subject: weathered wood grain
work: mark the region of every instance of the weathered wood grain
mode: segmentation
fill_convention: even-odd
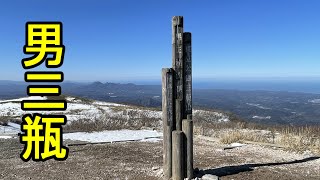
[[[191,51],[192,53],[191,44],[191,33],[187,32],[185,33],[183,33],[183,50],[184,74],[184,107],[183,118],[186,119],[188,114],[192,114],[192,56]]]
[[[185,174],[185,178],[189,179],[190,180],[193,178],[193,121],[188,119],[184,119],[182,122],[182,128],[184,135],[184,147],[183,151],[184,155],[184,163],[185,171],[184,169]]]
[[[170,68],[163,68],[162,71],[162,109],[163,115],[162,113],[163,127],[163,161],[164,167],[163,169],[165,178],[167,179],[171,178],[172,174],[172,138],[173,116],[173,70]]]
[[[184,178],[184,174],[183,153],[182,148],[183,150],[183,132],[181,131],[176,130],[172,132],[172,171],[172,179],[175,180],[183,180]]]

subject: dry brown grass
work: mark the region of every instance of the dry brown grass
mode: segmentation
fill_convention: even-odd
[[[66,100],[66,96],[65,95],[62,95],[58,96],[47,96],[47,100]]]
[[[11,116],[0,116],[0,125],[6,125],[10,117]]]
[[[293,126],[279,125],[275,126],[259,124],[244,122],[240,120],[237,120],[225,123],[212,123],[200,121],[197,122],[197,119],[195,119],[195,125],[194,130],[195,134],[197,134],[219,138],[221,142],[227,144],[235,142],[248,141],[267,143],[272,143],[283,146],[290,150],[298,152],[310,151],[316,154],[320,154],[320,126]]]
[[[284,145],[286,145],[289,149],[301,152],[304,151],[308,150],[318,154],[320,154],[320,128],[317,126],[305,126],[303,127],[286,127],[280,130],[279,133],[280,133],[277,144],[278,143]]]
[[[284,145],[288,147],[288,149],[296,151],[301,152],[308,150],[315,153],[320,154],[320,142],[319,138],[302,135],[299,136],[291,134],[281,134],[278,143],[282,145]]]
[[[131,129],[141,129],[148,128],[161,130],[161,118],[153,118],[148,116],[147,112],[131,109],[133,110],[125,109],[121,111],[118,109],[117,113],[112,113],[110,114],[106,112],[102,115],[97,117],[90,117],[88,114],[87,117],[75,121],[71,121],[63,127],[64,131],[72,132],[73,131],[80,131],[87,132],[107,130]]]
[[[227,144],[234,143],[234,142],[249,141],[258,142],[262,142],[266,143],[269,142],[269,136],[258,132],[259,133],[252,131],[247,131],[235,130],[231,130],[233,131],[229,131],[223,132],[220,136],[220,142]]]

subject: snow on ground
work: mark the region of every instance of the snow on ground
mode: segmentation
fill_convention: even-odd
[[[8,139],[12,138],[12,136],[0,136],[0,139]]]
[[[141,140],[141,142],[157,142],[161,139],[159,138],[148,138]]]
[[[46,97],[38,96],[28,96],[30,97],[25,97],[16,99],[4,100],[0,100],[0,103],[13,102],[21,102],[23,100],[44,100],[48,99]]]
[[[8,126],[4,126],[0,125],[0,134],[5,135],[15,135],[19,133],[20,131],[20,129],[15,128]]]
[[[91,142],[104,142],[121,141],[136,140],[140,140],[148,142],[155,142],[160,140],[162,135],[162,133],[156,131],[148,130],[116,130],[114,131],[105,131],[88,133],[84,132],[68,133],[64,134],[63,137],[64,139],[75,140]],[[11,135],[17,135],[20,131],[19,129],[8,126],[1,126],[0,124],[0,138],[4,139],[8,139],[14,137]]]
[[[148,141],[153,140],[158,137],[163,135],[162,134],[156,131],[148,130],[117,130],[115,131],[106,131],[87,133],[86,132],[68,133],[63,135],[63,139],[75,140],[91,142],[107,142],[118,141],[139,140],[143,140],[146,138],[154,137]],[[160,140],[159,137],[158,140]]]
[[[254,116],[251,118],[256,119],[271,119],[271,116],[264,116],[266,117],[262,116]]]
[[[24,112],[21,110],[21,106],[20,103],[16,103],[8,102],[9,103],[4,103],[0,105],[0,116],[19,116]]]
[[[136,118],[140,118],[144,117],[151,118],[161,118],[162,116],[162,111],[147,110],[135,109],[126,109],[123,114],[128,115],[130,116],[127,117],[134,116]],[[131,113],[133,115],[130,115]]]
[[[70,102],[82,103],[80,102],[82,101],[73,97],[66,97],[66,100]]]
[[[232,143],[231,142],[230,147],[241,147],[247,145],[245,144],[244,144],[236,142],[237,143]]]
[[[78,114],[74,115],[67,115],[69,114],[66,115],[67,119],[67,123],[71,122],[72,121],[76,121],[80,119],[85,119],[88,117],[85,115],[76,115]]]
[[[308,102],[315,103],[316,104],[320,103],[320,99],[314,99],[312,100],[308,100]]]
[[[30,99],[37,100],[45,100],[46,98],[47,97],[35,96],[29,96],[31,97],[27,97],[16,99],[6,100],[0,101],[0,116],[20,117],[25,114],[30,113],[30,112],[25,111],[21,110],[21,104],[19,103],[23,100],[32,100]],[[92,117],[98,114],[101,114],[101,112],[96,106],[91,104],[73,103],[74,102],[78,102],[78,100],[74,98],[70,97],[68,97],[66,98],[72,102],[67,104],[67,110],[62,113],[64,114],[68,114],[75,115],[79,114],[81,115],[85,115],[89,117]],[[38,111],[38,113],[45,114],[53,113],[57,113],[61,114],[61,111]]]
[[[74,103],[68,103],[67,106],[67,111],[78,110],[86,110],[97,109],[92,105],[86,104]]]
[[[104,102],[100,101],[96,101],[92,103],[95,105],[110,106],[128,106],[126,105],[114,103]]]
[[[63,112],[59,111],[37,111],[38,113],[45,114],[55,113],[72,114],[77,114],[73,111],[78,111],[82,113],[80,114],[85,114],[91,117],[92,115],[96,115],[98,113],[102,113],[93,105],[82,104],[74,103],[68,103],[67,108],[67,110]],[[8,102],[0,105],[0,116],[21,116],[25,114],[30,113],[29,111],[25,111],[21,110],[21,104],[19,103]]]
[[[98,101],[94,101],[91,103],[82,103],[82,100],[78,99],[74,97],[66,97],[68,102],[66,111],[37,111],[37,113],[44,114],[63,114],[67,116],[68,123],[74,121],[82,119],[86,119],[91,120],[98,119],[102,117],[122,119],[128,120],[137,119],[153,118],[161,121],[162,116],[162,112],[158,110],[149,109],[120,104]],[[27,111],[22,111],[20,101],[27,99],[46,99],[46,97],[37,96],[33,97],[28,97],[16,99],[1,101],[0,106],[0,116],[9,116],[13,119],[8,119],[10,121],[14,119],[20,118],[24,115],[31,112]],[[216,122],[225,122],[229,121],[229,116],[223,113],[219,112],[210,111],[202,110],[193,110],[194,115],[205,119],[209,121]]]
[[[206,121],[219,122],[226,122],[230,121],[228,116],[227,115],[223,113],[210,111],[200,110],[193,110],[193,116],[200,116],[202,118],[208,120]]]
[[[265,107],[259,104],[250,103],[246,103],[247,105],[256,107],[262,109],[264,109],[267,110],[272,108]]]

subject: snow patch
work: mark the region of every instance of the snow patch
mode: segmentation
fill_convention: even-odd
[[[96,105],[109,106],[127,106],[125,105],[114,103],[104,102],[100,101],[96,101],[92,103]]]
[[[231,143],[230,146],[233,147],[241,147],[246,145],[247,144],[237,143]]]
[[[246,103],[247,105],[256,107],[262,109],[264,109],[267,110],[272,108],[265,107],[259,104],[250,103]]]
[[[193,110],[193,116],[197,116],[197,115],[204,119],[208,121],[215,122],[226,122],[230,121],[229,118],[230,117],[226,115],[226,114],[218,112],[207,111],[203,110]]]
[[[318,104],[320,104],[320,99],[315,99],[311,100],[308,100],[308,102]]]
[[[266,119],[271,119],[271,116],[264,116],[266,117],[262,116],[254,116],[251,118],[256,119],[261,119],[259,120]]]
[[[66,100],[70,102],[75,102],[79,103],[82,101],[73,97],[66,97]]]
[[[143,142],[157,142],[162,139],[160,138],[147,138],[140,141]]]
[[[20,127],[19,129],[17,128],[12,127],[8,126],[4,126],[0,125],[0,134],[9,135],[14,134],[18,134],[20,131]]]
[[[11,136],[0,136],[0,139],[10,139],[14,137]]]
[[[91,133],[81,132],[64,134],[63,137],[64,139],[75,140],[91,142],[106,142],[121,141],[138,140],[153,141],[156,139],[145,139],[148,138],[152,138],[150,137],[156,138],[163,135],[162,134],[162,133],[156,131],[146,130],[118,130],[116,131],[109,131],[93,132]]]
[[[30,97],[26,97],[15,99],[5,100],[1,100],[0,103],[15,102],[21,102],[23,100],[46,100],[47,98],[48,97],[36,96],[28,96]]]

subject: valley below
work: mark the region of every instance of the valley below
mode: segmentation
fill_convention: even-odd
[[[193,93],[193,107],[200,109],[213,109],[231,113],[246,121],[262,124],[302,126],[305,125],[320,125],[320,94],[314,94],[310,93],[267,90],[247,90],[221,89],[206,89],[194,88]],[[67,82],[61,84],[63,91],[65,95],[81,97],[101,101],[141,106],[148,107],[161,108],[161,85],[138,85],[134,84],[104,83],[99,82],[89,83],[83,83]],[[0,99],[12,99],[27,96],[25,92],[26,85],[20,82],[0,82]]]

